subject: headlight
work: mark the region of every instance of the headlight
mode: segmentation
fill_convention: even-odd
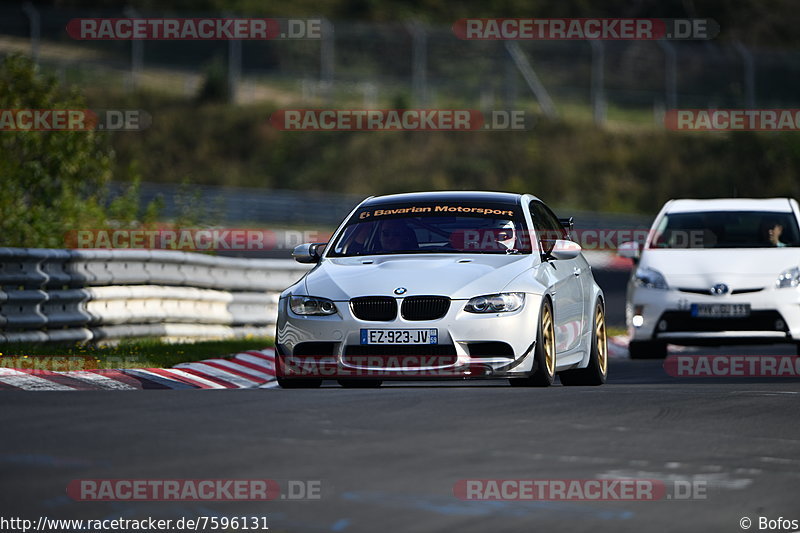
[[[669,288],[663,275],[659,271],[645,267],[641,267],[637,269],[634,280],[635,285],[639,287],[644,287],[648,288],[665,290]]]
[[[494,294],[475,297],[469,300],[464,310],[472,313],[489,313],[510,312],[518,310],[524,304],[524,293],[502,293],[500,294]]]
[[[789,288],[798,287],[800,284],[800,268],[796,267],[794,268],[788,269],[782,272],[776,281],[776,288]]]
[[[307,296],[291,296],[289,304],[291,309],[295,314],[302,315],[331,315],[336,313],[336,307],[332,301],[324,298],[311,297]]]

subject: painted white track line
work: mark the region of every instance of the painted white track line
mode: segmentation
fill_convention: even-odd
[[[270,374],[253,369],[247,366],[235,363],[235,362],[223,359],[212,359],[204,362],[208,363],[216,363],[216,364],[254,377],[260,380],[267,381],[274,378],[274,374]]]
[[[31,375],[14,369],[0,368],[0,384],[5,384],[13,388],[17,388],[25,390],[38,391],[48,390],[53,391],[71,391],[76,389],[44,378]]]
[[[71,378],[88,383],[101,389],[112,390],[136,390],[136,388],[128,384],[110,378],[102,375],[87,371],[73,371],[68,374]]]
[[[183,363],[177,366],[177,368],[184,369],[193,370],[201,374],[218,380],[230,384],[230,388],[247,388],[259,385],[261,380],[250,380],[237,375],[206,364],[201,361],[196,363]]]
[[[168,372],[174,375],[179,379],[183,379],[191,383],[197,383],[198,388],[219,389],[223,389],[228,388],[223,385],[213,381],[211,381],[197,375],[175,368],[164,369],[165,372]]]
[[[168,369],[130,369],[103,371],[76,371],[43,373],[35,375],[14,369],[0,368],[0,389],[19,389],[33,391],[52,390],[56,391],[77,390],[195,389],[276,388],[277,384],[275,377],[275,355],[272,349],[239,353],[227,358],[216,358],[200,361],[180,364]],[[627,336],[609,337],[609,357],[614,358],[627,358]],[[74,380],[76,386],[70,386],[69,380]]]

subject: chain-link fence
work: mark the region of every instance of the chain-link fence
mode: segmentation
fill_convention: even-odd
[[[73,10],[26,5],[0,7],[0,53],[19,51],[35,55],[44,68],[53,70],[65,81],[113,91],[130,91],[143,86],[194,98],[215,68],[238,102],[366,107],[444,107],[456,105],[483,109],[533,107],[549,96],[557,114],[583,114],[601,122],[607,117],[623,120],[649,120],[671,107],[797,107],[800,96],[800,51],[752,49],[739,43],[716,41],[471,41],[459,40],[449,27],[427,26],[412,22],[389,24],[324,21],[321,39],[300,40],[236,41],[215,40],[81,41],[71,39],[65,30],[70,19],[92,17],[158,17],[164,14],[134,12],[130,10]],[[545,94],[535,94],[525,69],[536,74]],[[179,13],[181,17],[220,17],[219,13]]]

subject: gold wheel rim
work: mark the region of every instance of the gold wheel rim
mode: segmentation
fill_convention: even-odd
[[[545,304],[542,315],[542,326],[545,361],[546,368],[549,376],[553,376],[555,372],[555,335],[554,324],[551,307]]]
[[[606,327],[604,317],[604,313],[602,308],[599,304],[596,309],[595,318],[595,327],[596,345],[598,364],[602,374],[606,375],[608,362],[607,343],[607,338]]]

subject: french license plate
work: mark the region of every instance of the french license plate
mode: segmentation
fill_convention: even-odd
[[[748,317],[750,314],[750,304],[692,304],[691,309],[691,316],[701,318],[733,318]]]
[[[374,344],[438,344],[438,329],[360,329],[361,345]]]

